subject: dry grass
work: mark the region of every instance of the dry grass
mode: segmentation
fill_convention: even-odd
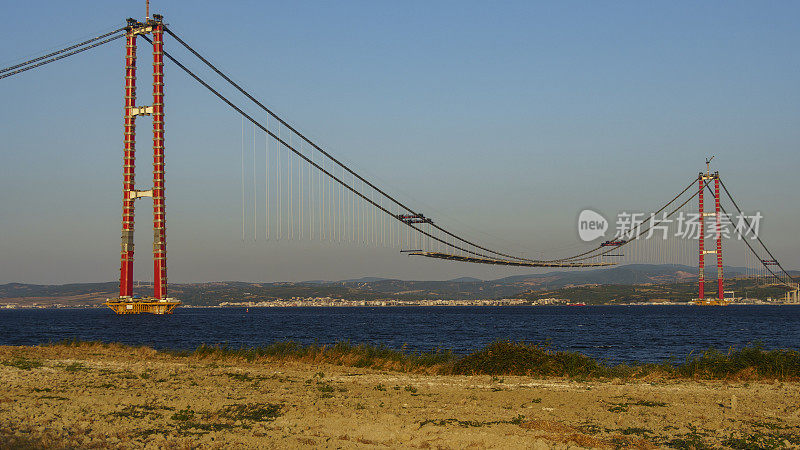
[[[576,444],[582,447],[591,448],[621,448],[625,447],[642,448],[656,448],[656,446],[644,439],[632,438],[621,436],[613,436],[605,438],[600,438],[586,434],[579,429],[554,420],[536,419],[521,423],[519,426],[525,429],[547,432],[545,436],[547,440],[567,444]]]
[[[553,433],[574,433],[580,431],[574,428],[557,421],[540,419],[526,421],[520,424],[521,428],[543,431]]]
[[[295,361],[313,364],[319,363],[411,373],[467,375],[512,375],[546,377],[561,377],[575,379],[635,379],[645,381],[668,378],[683,379],[707,379],[739,381],[754,380],[800,380],[800,353],[794,350],[765,350],[758,344],[746,346],[738,350],[731,348],[725,353],[711,348],[699,355],[689,355],[683,363],[664,362],[659,364],[643,363],[609,365],[577,352],[556,351],[544,346],[526,343],[498,341],[467,355],[460,356],[446,350],[427,352],[409,352],[395,350],[382,345],[353,344],[343,342],[327,345],[314,344],[304,345],[294,342],[278,342],[262,347],[238,348],[216,345],[203,345],[192,351],[157,351],[145,346],[131,347],[116,343],[89,342],[73,340],[48,344],[56,351],[59,347],[80,348],[88,353],[98,350],[111,350],[127,357],[151,358],[176,356],[198,360],[259,362],[264,361]],[[17,364],[17,361],[2,361],[3,364]]]

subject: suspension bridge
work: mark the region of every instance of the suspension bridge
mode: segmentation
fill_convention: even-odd
[[[436,214],[408,205],[334,156],[274,112],[166,25],[162,16],[148,13],[145,20],[128,19],[123,27],[0,70],[2,80],[124,38],[125,46],[124,70],[125,78],[124,99],[123,186],[119,297],[105,303],[118,313],[171,313],[181,302],[167,295],[167,279],[165,162],[164,63],[172,64],[241,117],[242,221],[242,240],[249,240],[248,227],[253,230],[252,240],[317,240],[337,243],[392,248],[410,256],[476,264],[525,267],[582,268],[611,266],[626,263],[680,264],[698,266],[698,304],[727,304],[722,255],[744,262],[744,270],[735,276],[787,288],[787,300],[798,302],[798,284],[763,241],[758,232],[760,216],[742,210],[718,172],[705,171],[682,181],[683,189],[652,212],[619,215],[616,235],[577,254],[536,259],[488,245],[458,232],[436,219]],[[135,205],[140,198],[153,199],[153,297],[134,298],[133,289]],[[135,182],[136,152],[136,123],[140,116],[152,116],[153,186],[140,190]],[[152,96],[149,106],[138,103],[137,84],[139,38],[152,47]],[[185,62],[165,50],[165,34],[194,58],[193,62],[216,74],[213,82],[201,76]],[[249,103],[246,107],[224,95],[220,86],[240,92]],[[706,279],[706,255],[714,255],[715,271]],[[263,155],[263,181],[256,176],[256,153]],[[252,188],[252,217],[245,213],[246,191]],[[716,284],[716,295],[706,298],[706,283]],[[705,211],[706,194],[714,200],[714,210]],[[245,183],[245,172],[253,168],[252,187]],[[258,117],[245,111],[254,107],[262,112]]]

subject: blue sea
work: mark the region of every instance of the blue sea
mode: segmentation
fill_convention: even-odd
[[[448,349],[456,353],[468,353],[496,340],[548,343],[553,349],[578,351],[611,363],[640,361],[659,362],[672,357],[679,360],[710,347],[725,350],[731,346],[739,348],[749,343],[759,343],[768,349],[783,348],[800,349],[800,306],[731,305],[723,307],[671,306],[574,306],[434,307],[370,307],[248,308],[178,308],[173,315],[116,315],[109,309],[32,309],[0,310],[0,345],[32,345],[73,338],[149,346],[161,349],[193,349],[202,344],[226,344],[233,347],[266,345],[273,342],[290,340],[302,343],[329,343],[344,341],[385,345],[392,348],[413,351]]]

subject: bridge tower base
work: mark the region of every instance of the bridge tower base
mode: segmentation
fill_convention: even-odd
[[[118,314],[138,314],[142,313],[161,314],[172,314],[173,310],[182,303],[180,301],[173,299],[160,300],[152,298],[142,298],[129,300],[123,299],[109,299],[104,303]]]
[[[800,304],[800,285],[797,283],[791,283],[790,288],[791,290],[786,293],[786,300],[785,298],[786,303],[796,304]]]

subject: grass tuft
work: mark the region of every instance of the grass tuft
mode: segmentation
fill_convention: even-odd
[[[81,363],[79,362],[73,362],[63,367],[65,371],[69,372],[73,372],[88,371],[89,369]]]
[[[237,381],[245,382],[252,381],[253,379],[250,375],[246,373],[241,373],[229,372],[225,374],[230,378]]]
[[[196,413],[189,407],[175,412],[171,417],[172,420],[180,422],[187,422],[194,419]]]
[[[724,378],[749,379],[795,379],[800,378],[800,352],[792,350],[764,350],[762,343],[754,343],[737,350],[732,347],[724,353],[712,348],[708,349],[699,356],[687,359],[685,363],[676,367],[676,374],[682,377],[715,379]]]
[[[41,361],[28,359],[23,357],[18,357],[11,360],[6,360],[2,361],[2,365],[7,366],[14,367],[18,369],[25,370],[29,370],[40,367],[44,364]]]
[[[110,415],[122,418],[135,418],[137,419],[144,418],[159,419],[162,415],[158,410],[168,410],[168,408],[148,403],[138,405],[136,404],[127,405],[120,410],[110,413]]]
[[[229,405],[223,408],[218,415],[233,420],[245,420],[257,422],[273,421],[282,415],[282,405],[269,403],[261,404],[257,402],[252,404],[239,404]]]

